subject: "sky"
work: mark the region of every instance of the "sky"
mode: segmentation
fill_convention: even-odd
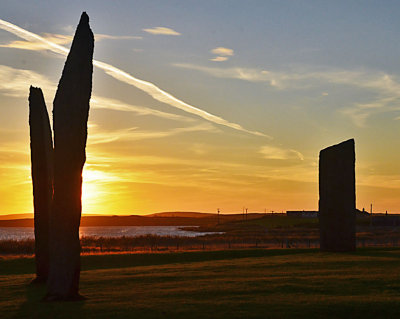
[[[396,1],[318,1],[56,1],[14,1],[2,0],[0,4],[0,214],[33,213],[33,205],[30,163],[28,92],[30,85],[42,87],[50,117],[55,92],[80,14],[87,11],[95,38],[93,87],[89,120],[87,159],[83,174],[83,214],[145,214],[166,211],[189,211],[239,213],[246,207],[249,212],[318,210],[318,156],[321,149],[351,138],[356,140],[356,185],[357,207],[369,209],[372,202],[374,212],[400,213],[400,19],[400,3]]]

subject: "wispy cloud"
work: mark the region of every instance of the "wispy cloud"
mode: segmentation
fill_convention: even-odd
[[[49,102],[54,94],[56,87],[48,78],[32,70],[26,70],[9,67],[4,65],[0,65],[0,78],[8,80],[6,81],[0,81],[0,90],[2,94],[14,97],[27,97],[29,90],[29,85],[41,87]],[[194,122],[195,120],[189,117],[172,113],[165,112],[142,106],[126,103],[119,100],[93,95],[90,102],[93,109],[103,109],[127,112],[131,112],[141,116],[154,116],[170,120],[185,122]]]
[[[119,80],[129,84],[144,91],[155,99],[169,105],[200,117],[211,122],[237,130],[258,136],[270,138],[270,137],[260,132],[248,130],[236,123],[230,122],[218,116],[212,114],[180,100],[169,93],[161,89],[152,83],[138,79],[127,73],[111,65],[98,61],[94,61],[94,64],[105,71],[106,73]]]
[[[212,53],[218,56],[215,57],[210,59],[210,61],[219,62],[225,61],[229,59],[229,57],[233,56],[234,54],[234,53],[233,49],[222,47],[219,47],[212,49],[211,52]]]
[[[392,76],[383,72],[376,72],[368,70],[350,70],[327,68],[316,69],[312,67],[303,67],[286,71],[275,71],[262,69],[234,67],[233,68],[211,67],[204,66],[186,63],[176,63],[175,66],[194,70],[206,73],[215,77],[237,79],[253,82],[265,82],[278,89],[302,89],[314,86],[322,81],[329,83],[356,86],[361,88],[372,89],[389,94],[398,94],[400,87],[400,83]]]
[[[90,103],[93,108],[128,112],[132,112],[138,115],[145,116],[154,116],[166,119],[179,121],[186,122],[194,122],[195,120],[189,117],[172,113],[165,112],[157,110],[143,106],[134,105],[123,102],[115,99],[105,98],[106,97],[92,96]]]
[[[171,35],[178,36],[182,34],[170,28],[164,27],[155,27],[153,28],[149,28],[141,29],[144,31],[151,34],[158,35]]]
[[[26,41],[16,40],[6,44],[1,44],[0,47],[12,48],[19,49],[36,51],[47,50],[49,49],[47,44],[39,40],[33,41]],[[71,35],[54,34],[48,33],[43,33],[42,37],[46,40],[59,45],[64,45],[68,44],[72,42],[73,36]],[[120,40],[139,39],[144,38],[140,36],[123,36],[100,34],[95,34],[95,41],[108,40]]]
[[[294,159],[303,161],[304,160],[304,156],[298,151],[291,149],[280,148],[280,147],[269,145],[265,145],[261,147],[259,151],[265,159],[278,160],[292,160]]]
[[[5,44],[1,44],[0,47],[10,48],[35,51],[48,50],[48,46],[47,44],[42,42],[43,41],[32,41],[16,40]],[[56,44],[61,45],[67,44],[71,42],[72,40],[72,36],[63,35],[55,34],[51,34],[45,33],[44,35],[43,33],[43,38]]]
[[[115,35],[99,34],[95,34],[95,39],[96,41],[107,40],[140,40],[144,38],[141,36],[137,36],[119,35]]]
[[[173,66],[199,71],[220,78],[235,79],[252,82],[266,83],[271,87],[280,90],[299,90],[319,87],[323,84],[330,84],[354,87],[374,93],[376,97],[365,103],[355,102],[350,106],[342,108],[340,112],[350,117],[357,126],[363,126],[368,118],[374,114],[386,112],[399,111],[400,93],[400,81],[394,76],[383,72],[365,69],[359,70],[350,70],[330,68],[302,67],[293,68],[287,71],[276,71],[261,69],[236,67],[232,68],[210,67],[192,64],[177,63]],[[329,96],[325,91],[322,96]]]
[[[131,141],[149,139],[163,138],[172,136],[184,133],[193,132],[210,132],[215,133],[220,131],[211,124],[207,123],[201,124],[189,127],[181,127],[168,130],[160,131],[142,131],[135,127],[124,129],[112,131],[100,131],[97,125],[91,124],[89,127],[90,132],[88,142],[90,144],[100,144],[113,142],[117,140],[127,140]]]
[[[233,56],[234,54],[234,50],[229,48],[222,47],[218,47],[213,49],[212,48],[211,53],[212,53],[216,55],[223,56]]]
[[[211,58],[210,61],[218,62],[222,62],[228,60],[228,57],[216,56],[218,57]]]
[[[213,123],[258,136],[271,138],[262,132],[247,130],[240,125],[229,121],[187,103],[179,99],[167,92],[161,89],[154,84],[150,82],[138,79],[126,72],[109,64],[94,60],[93,65],[103,70],[108,74],[116,79],[140,89],[159,101],[184,111],[198,116]],[[58,54],[67,55],[69,51],[68,49],[60,45],[54,43],[38,35],[28,31],[6,21],[0,19],[0,28],[16,35],[28,41],[40,41],[48,46],[48,50]]]
[[[94,165],[105,166],[111,168],[116,167],[130,172],[134,166],[142,171],[147,170],[152,171],[156,174],[161,174],[165,169],[161,171],[157,168],[164,167],[168,167],[173,169],[173,175],[170,176],[169,181],[176,180],[176,175],[180,171],[184,173],[179,179],[196,180],[197,187],[204,181],[204,187],[208,188],[211,180],[222,180],[226,183],[231,184],[246,184],[252,187],[253,191],[256,184],[267,186],[270,182],[282,180],[301,182],[316,183],[318,170],[316,165],[315,167],[312,162],[306,160],[302,161],[295,157],[292,157],[291,165],[286,165],[282,167],[278,164],[271,162],[271,165],[251,163],[247,161],[241,162],[232,161],[228,158],[222,161],[211,159],[207,157],[203,158],[189,158],[191,159],[176,157],[140,155],[128,155],[124,153],[113,156],[96,148],[96,153],[88,152],[88,162]],[[155,181],[162,179],[162,176]]]
[[[41,75],[36,72],[29,70],[17,69],[3,65],[0,65],[0,78],[3,79],[0,83],[0,91],[5,95],[16,97],[27,97],[29,92],[29,85],[39,86],[45,91],[54,90],[54,85],[45,77]]]
[[[230,68],[214,67],[210,67],[198,65],[187,63],[175,63],[174,66],[198,71],[208,74],[215,77],[221,78],[236,79],[253,82],[268,82],[268,75],[264,74],[262,70],[249,68],[242,68],[238,67]],[[274,87],[273,83],[270,84]]]

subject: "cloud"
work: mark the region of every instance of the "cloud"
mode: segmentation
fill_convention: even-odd
[[[274,146],[268,145],[266,145],[261,147],[259,151],[265,159],[280,160],[291,160],[295,159],[303,161],[304,160],[304,156],[299,152],[295,150],[290,149],[286,149]]]
[[[158,35],[171,35],[178,36],[182,34],[170,28],[164,27],[153,27],[155,28],[151,28],[141,29],[144,31],[151,34]]]
[[[349,107],[344,108],[340,110],[341,113],[349,116],[358,127],[365,127],[367,121],[370,116],[377,114],[391,112],[396,112],[400,111],[400,92],[395,95],[390,97],[381,97],[371,102],[367,103],[356,103]],[[398,119],[394,116],[394,120]]]
[[[221,78],[236,79],[253,82],[268,82],[268,75],[261,70],[249,68],[244,68],[236,67],[232,68],[210,67],[192,64],[186,63],[175,63],[174,66],[198,71],[208,74],[215,77]]]
[[[210,60],[210,61],[219,62],[225,61],[229,59],[229,57],[234,55],[234,53],[233,49],[231,49],[223,47],[219,47],[212,49],[211,52],[212,53],[218,56],[211,59]]]
[[[130,39],[140,40],[144,38],[141,36],[126,36],[116,35],[98,34],[94,34],[96,42],[97,41],[106,40],[132,40]]]
[[[332,68],[300,67],[285,71],[275,71],[262,69],[234,67],[235,68],[210,67],[185,63],[177,63],[173,66],[199,71],[219,78],[236,79],[244,81],[259,83],[265,83],[278,90],[301,90],[319,87],[329,84],[359,88],[375,95],[377,97],[366,103],[355,102],[350,106],[345,107],[338,111],[350,117],[355,125],[360,126],[364,126],[368,118],[375,114],[400,110],[400,82],[395,76],[382,72],[367,69],[355,70],[351,70]],[[325,91],[322,96],[329,96]]]
[[[120,81],[121,81],[140,89],[148,94],[158,101],[162,102],[176,108],[180,109],[184,111],[198,116],[213,123],[228,127],[236,130],[258,136],[271,138],[262,132],[247,130],[237,123],[233,123],[187,103],[179,99],[158,87],[153,83],[136,78],[128,73],[109,64],[94,60],[93,65],[105,71],[109,75]],[[49,50],[58,54],[67,55],[69,51],[68,49],[52,42],[38,35],[28,31],[6,21],[0,19],[0,28],[16,35],[28,41],[41,42],[47,45]]]
[[[37,86],[41,87],[44,91],[54,90],[54,85],[45,77],[33,71],[29,70],[17,69],[3,65],[0,65],[0,78],[3,79],[0,83],[0,91],[5,95],[15,97],[27,97],[29,93],[29,85]]]
[[[215,133],[220,131],[211,124],[205,123],[189,127],[185,127],[175,128],[170,130],[160,131],[141,131],[136,127],[112,131],[99,131],[97,125],[91,123],[89,127],[90,132],[88,140],[88,144],[92,145],[95,144],[101,144],[113,142],[117,140],[127,140],[131,141],[148,139],[163,138],[172,136],[184,133],[193,132],[211,132]]]
[[[348,70],[329,68],[314,69],[313,67],[293,69],[288,71],[275,71],[262,69],[234,67],[233,68],[211,67],[204,66],[186,63],[177,63],[173,66],[195,70],[208,74],[212,76],[222,78],[239,79],[244,81],[269,83],[273,87],[280,89],[305,89],[316,86],[322,82],[336,84],[340,84],[376,90],[382,93],[391,94],[400,94],[400,83],[394,77],[382,72],[376,72],[365,70]]]
[[[354,124],[359,127],[364,127],[368,118],[371,114],[369,111],[363,111],[356,107],[348,107],[350,108],[345,108],[341,110],[342,113],[350,117]]]
[[[109,152],[96,147],[96,153],[88,151],[88,162],[94,165],[110,167],[111,170],[114,167],[119,170],[132,171],[132,167],[136,167],[138,171],[153,171],[156,176],[165,173],[173,172],[168,180],[172,182],[183,179],[192,181],[195,180],[197,185],[201,184],[205,187],[209,187],[211,181],[221,181],[222,183],[247,185],[253,190],[256,185],[265,185],[274,181],[282,181],[316,183],[317,179],[318,170],[314,163],[306,160],[302,161],[295,158],[282,168],[282,163],[270,161],[267,166],[265,162],[260,162],[256,163],[247,161],[237,162],[233,161],[230,157],[220,160],[213,159],[209,156],[188,158],[161,156],[137,155],[128,155],[124,153],[118,153],[111,156]],[[155,182],[160,182],[161,177],[155,178]],[[177,179],[176,177],[180,172],[184,173]],[[163,167],[168,169],[159,170]]]
[[[217,57],[210,59],[210,61],[219,62],[225,61],[228,60],[228,57],[217,56]]]
[[[9,43],[0,45],[0,47],[19,49],[37,51],[48,50],[48,44],[43,42],[40,40],[30,41],[26,41],[16,40]],[[68,44],[72,42],[73,36],[69,35],[54,34],[48,33],[43,33],[42,37],[46,40],[55,44],[64,45]],[[135,39],[141,39],[144,37],[136,36],[120,36],[101,34],[95,34],[95,41],[108,40],[114,40]]]
[[[42,88],[48,102],[52,99],[49,98],[53,96],[56,88],[52,82],[45,77],[34,71],[13,68],[4,65],[0,65],[0,78],[8,80],[6,81],[0,81],[0,92],[5,95],[15,97],[27,97],[29,93],[29,86],[32,85]],[[186,122],[194,122],[195,120],[189,117],[172,113],[165,112],[142,106],[129,104],[115,99],[106,98],[101,96],[93,95],[90,101],[91,107],[94,109],[103,109],[127,112],[131,112],[141,116],[154,116],[170,120]]]
[[[111,110],[128,112],[132,112],[138,115],[145,116],[154,116],[166,119],[179,121],[186,122],[194,122],[195,120],[189,117],[172,113],[165,112],[157,110],[143,106],[129,104],[118,100],[102,97],[96,96],[92,96],[90,102],[92,107],[96,109],[104,109]]]
[[[238,124],[230,122],[220,117],[198,108],[183,101],[177,98],[153,84],[153,83],[138,79],[127,73],[111,65],[98,61],[94,61],[94,65],[104,70],[108,74],[116,79],[131,85],[142,90],[157,100],[164,103],[187,112],[198,116],[208,121],[240,131],[254,135],[269,138],[271,138],[265,134],[260,132],[248,130]]]
[[[9,43],[0,45],[0,47],[19,49],[36,51],[47,50],[48,50],[48,44],[41,41],[26,41],[16,40]],[[70,43],[72,40],[72,36],[56,34],[43,33],[43,38],[56,44],[60,45],[64,45]]]
[[[212,53],[216,55],[223,56],[233,56],[234,54],[234,53],[233,49],[222,47],[218,47],[213,49],[212,48],[211,53]]]

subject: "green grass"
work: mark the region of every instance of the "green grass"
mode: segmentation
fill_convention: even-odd
[[[361,249],[354,253],[339,254],[321,253],[316,250],[249,250],[159,254],[86,256],[82,257],[81,293],[89,299],[83,302],[49,303],[39,302],[45,291],[44,287],[31,286],[27,285],[33,277],[34,264],[32,259],[12,259],[0,260],[0,318],[214,318],[394,318],[400,315],[400,249]]]

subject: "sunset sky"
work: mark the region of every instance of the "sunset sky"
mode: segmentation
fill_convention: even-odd
[[[0,8],[0,214],[33,213],[28,118],[28,94],[30,85],[42,87],[50,116],[55,91],[81,11],[87,11],[96,38],[94,56],[95,61],[86,164],[84,169],[83,213],[100,214],[143,214],[164,211],[192,211],[234,213],[247,206],[250,212],[297,210],[315,210],[318,206],[318,154],[321,149],[350,138],[356,138],[356,159],[357,207],[369,209],[372,202],[375,211],[400,212],[400,2],[396,1],[81,1],[2,1]]]

